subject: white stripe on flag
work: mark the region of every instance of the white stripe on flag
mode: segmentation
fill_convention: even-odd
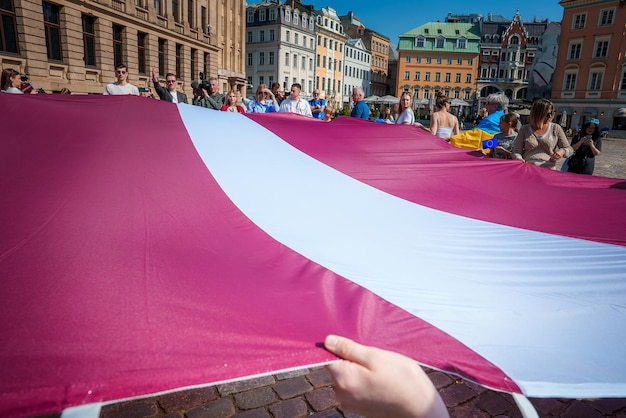
[[[626,396],[626,305],[626,248],[523,230],[461,217],[430,209],[395,197],[359,182],[305,155],[242,115],[216,112],[189,106],[179,106],[180,113],[197,150],[212,174],[229,197],[251,220],[275,239],[315,262],[361,285],[450,334],[498,366],[516,381],[527,396],[573,397]],[[293,134],[298,135],[299,124],[295,120]]]

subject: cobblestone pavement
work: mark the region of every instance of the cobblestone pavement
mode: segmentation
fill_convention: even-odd
[[[335,399],[331,378],[324,368],[312,368],[205,388],[185,391],[167,395],[111,405],[103,408],[101,418],[116,418],[120,417],[135,418],[161,417],[174,418],[223,418],[227,417],[248,418],[289,418],[300,417],[327,418],[341,417],[356,418],[357,416],[343,411]],[[439,371],[427,370],[429,376],[439,391],[450,412],[451,417],[468,418],[518,418],[522,416],[513,399],[510,395],[489,390],[473,383]],[[569,400],[563,399],[530,399],[541,417],[587,418],[606,417],[626,417],[626,399]],[[602,155],[596,161],[596,175],[626,179],[626,139],[609,139],[603,141]]]

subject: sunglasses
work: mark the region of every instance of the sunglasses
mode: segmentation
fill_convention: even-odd
[[[167,83],[175,83],[178,81],[176,80],[166,80]]]
[[[121,70],[117,70],[116,73],[119,74],[126,74],[126,71]]]

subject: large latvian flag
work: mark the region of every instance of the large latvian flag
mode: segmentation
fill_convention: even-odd
[[[0,367],[0,416],[29,416],[219,382],[327,362],[335,358],[318,346],[328,333],[342,334],[364,343],[402,352],[423,364],[457,374],[491,388],[536,397],[626,397],[626,193],[624,181],[550,171],[515,161],[480,159],[415,128],[340,118],[329,123],[292,115],[241,115],[135,97],[24,96],[0,94],[0,112],[4,119],[0,143]]]

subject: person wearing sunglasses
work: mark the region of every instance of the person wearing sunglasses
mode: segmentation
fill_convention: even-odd
[[[103,94],[106,95],[131,95],[140,96],[139,91],[137,87],[129,83],[127,79],[128,75],[127,67],[123,64],[119,64],[115,66],[115,73],[117,80],[116,82],[107,85]]]
[[[159,81],[157,69],[154,65],[152,68],[152,79],[154,87],[160,99],[166,101],[176,103],[183,103],[188,104],[188,100],[186,94],[181,92],[177,91],[178,84],[176,75],[172,73],[166,74],[166,88],[162,87]]]
[[[555,114],[554,106],[550,100],[541,98],[535,100],[531,107],[529,119],[529,124],[522,126],[513,144],[512,152],[514,159],[521,160],[542,167],[552,169],[556,169],[556,162],[562,158],[571,156],[574,152],[568,141],[562,128],[559,124],[552,122]]]

